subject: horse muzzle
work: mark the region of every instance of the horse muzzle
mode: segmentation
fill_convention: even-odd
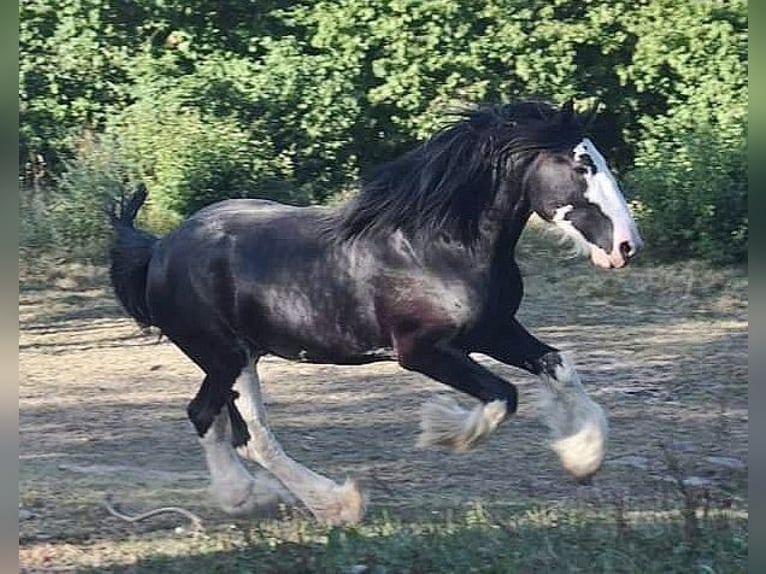
[[[611,253],[607,253],[602,249],[592,245],[591,248],[590,258],[594,265],[605,269],[620,268],[625,267],[639,252],[643,246],[642,240],[638,237],[631,240],[620,240],[612,250]]]

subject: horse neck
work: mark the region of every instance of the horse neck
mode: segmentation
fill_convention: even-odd
[[[492,204],[482,215],[479,226],[480,232],[480,258],[486,258],[487,263],[492,266],[513,264],[516,245],[531,214],[528,200],[516,185],[508,185],[497,193]]]

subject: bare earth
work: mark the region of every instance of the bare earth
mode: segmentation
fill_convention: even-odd
[[[572,351],[590,394],[609,411],[611,430],[609,451],[603,468],[590,487],[571,483],[546,445],[546,432],[531,406],[537,379],[482,357],[484,363],[520,387],[520,409],[484,446],[463,455],[414,448],[420,404],[437,392],[452,393],[442,385],[389,363],[357,367],[299,364],[269,358],[260,363],[271,423],[288,454],[332,478],[359,477],[370,498],[369,513],[388,507],[399,513],[426,514],[478,500],[497,505],[595,503],[622,497],[634,506],[663,497],[672,485],[663,445],[678,460],[690,488],[704,488],[746,510],[747,412],[747,283],[743,274],[691,265],[663,269],[639,268],[609,274],[570,261],[527,267],[527,295],[520,317],[531,331],[550,344]],[[108,288],[102,268],[67,268],[67,272],[24,271],[20,287],[20,509],[19,514],[20,560],[25,569],[92,563],[100,541],[170,530],[184,521],[175,515],[130,525],[106,514],[100,502],[110,492],[125,510],[140,511],[163,505],[179,505],[198,513],[209,526],[233,523],[208,501],[205,461],[184,409],[201,381],[201,372],[171,344],[143,334],[120,312]],[[471,398],[454,395],[465,406],[472,404]]]

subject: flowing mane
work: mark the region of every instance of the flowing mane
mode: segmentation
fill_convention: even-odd
[[[511,158],[523,153],[545,149],[559,149],[576,144],[583,138],[582,124],[573,113],[563,113],[547,103],[531,101],[505,105],[485,106],[457,113],[457,120],[442,129],[417,148],[378,168],[362,182],[360,192],[342,208],[335,226],[337,235],[344,240],[365,234],[388,234],[398,229],[427,236],[443,231],[470,245],[476,240],[481,213],[493,200],[503,177],[507,176]]]

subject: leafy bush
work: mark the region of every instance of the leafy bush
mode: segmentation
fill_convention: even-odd
[[[125,162],[121,159],[118,147],[106,138],[88,135],[80,143],[74,158],[65,162],[65,172],[51,184],[34,188],[23,187],[20,204],[21,234],[20,240],[22,255],[32,258],[37,252],[46,251],[78,259],[85,259],[99,262],[105,260],[110,230],[105,211],[111,199],[120,197],[131,177]]]
[[[270,45],[268,55],[258,62],[231,54],[215,54],[189,68],[186,56],[180,53],[169,53],[160,58],[137,58],[133,91],[134,103],[110,119],[105,130],[124,147],[129,161],[149,186],[151,207],[185,216],[212,202],[229,197],[262,197],[299,204],[322,202],[357,177],[353,152],[353,137],[349,132],[356,123],[357,103],[343,93],[351,89],[346,80],[318,82],[320,76],[331,74],[333,68],[322,58],[310,58],[301,53],[292,38],[264,42]]]
[[[31,259],[44,252],[49,252],[55,243],[51,227],[50,216],[43,193],[30,187],[25,186],[20,189],[19,216],[19,249],[21,258],[25,260]]]
[[[626,188],[634,190],[639,222],[649,253],[664,259],[677,259],[697,257],[720,263],[744,262],[747,258],[748,222],[747,195],[747,153],[744,138],[739,144],[722,142],[719,137],[707,130],[697,130],[684,133],[665,141],[656,142],[651,149],[639,154],[634,168],[625,178]]]
[[[107,133],[120,143],[126,161],[137,178],[145,182],[149,190],[148,217],[160,221],[169,218],[168,223],[172,223],[171,213],[181,218],[212,202],[225,197],[246,197],[256,189],[258,180],[270,177],[271,173],[259,169],[256,150],[248,135],[227,119],[204,118],[197,109],[187,106],[172,96],[167,95],[156,98],[143,98],[128,108],[111,123]]]
[[[724,158],[741,155],[747,118],[747,0],[661,0],[589,4],[572,0],[533,3],[526,0],[384,1],[380,0],[272,1],[195,0],[192,7],[171,2],[82,0],[64,0],[54,6],[45,0],[28,0],[21,4],[19,91],[20,109],[20,165],[40,155],[55,175],[86,159],[76,146],[88,128],[119,144],[120,166],[149,184],[150,203],[140,216],[153,229],[164,232],[196,208],[225,197],[266,197],[294,203],[325,203],[348,192],[360,172],[395,157],[440,127],[448,109],[472,103],[534,96],[560,101],[573,96],[582,105],[603,104],[591,134],[620,172],[632,170],[631,185],[641,198],[643,224],[657,256],[702,256],[724,261],[741,259],[747,224],[739,212],[747,191],[744,171]],[[44,204],[38,196],[22,199],[40,215],[23,230],[29,238],[45,241]],[[704,175],[712,148],[717,171],[714,183]],[[723,197],[715,197],[713,186],[726,188]]]
[[[635,87],[639,113],[633,126],[636,154],[627,182],[638,200],[639,216],[649,252],[662,259],[701,257],[717,263],[739,262],[746,260],[748,227],[747,208],[747,13],[745,0],[734,0],[728,3],[657,0],[641,8],[633,26],[637,39],[630,64],[623,71],[624,77]]]

